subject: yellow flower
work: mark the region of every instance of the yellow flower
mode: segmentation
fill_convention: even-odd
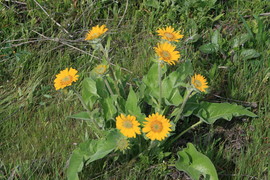
[[[107,65],[101,65],[103,64],[99,65],[98,66],[94,68],[94,70],[96,73],[101,75],[105,73],[107,69]]]
[[[95,39],[99,37],[103,34],[108,30],[106,27],[106,25],[103,25],[101,26],[98,25],[94,27],[90,30],[89,31],[86,35],[85,40],[91,40]]]
[[[176,46],[173,45],[167,42],[163,42],[165,43],[158,43],[157,47],[154,47],[155,51],[159,57],[161,61],[162,60],[166,62],[171,65],[175,65],[175,61],[176,63],[180,57],[180,55],[178,51],[174,51],[176,47]]]
[[[138,121],[137,121],[135,116],[131,116],[131,115],[126,116],[123,114],[122,114],[117,117],[116,118],[116,128],[120,130],[121,133],[125,136],[130,138],[133,137],[135,138],[136,136],[136,134],[141,134],[141,132],[139,126],[140,125]]]
[[[129,144],[130,146],[129,141],[129,140],[125,138],[120,138],[117,142],[116,147],[117,145],[116,149],[122,151],[122,152],[128,149],[130,149]]]
[[[76,82],[78,79],[79,75],[76,75],[76,74],[78,71],[72,68],[68,69],[67,67],[65,70],[60,71],[60,73],[56,75],[56,79],[54,81],[54,85],[56,90],[62,89],[66,87],[67,86],[69,86],[73,83],[71,82]]]
[[[183,34],[182,36],[179,31],[175,31],[173,30],[175,29],[170,26],[169,26],[165,28],[159,28],[156,32],[160,34],[157,34],[163,38],[161,39],[165,39],[165,40],[178,42],[180,40],[177,40],[183,38]]]
[[[144,128],[141,130],[145,133],[147,133],[146,135],[149,139],[154,140],[158,140],[160,141],[166,138],[171,130],[171,126],[172,126],[169,121],[169,119],[166,119],[165,116],[163,116],[158,113],[154,114],[148,116],[150,117],[144,118],[148,121],[145,124]]]
[[[205,92],[205,88],[206,89],[210,86],[206,85],[208,84],[205,78],[203,78],[205,77],[199,74],[195,74],[192,78],[192,83],[195,87],[197,89],[203,92]]]

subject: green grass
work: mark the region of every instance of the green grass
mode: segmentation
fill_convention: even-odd
[[[57,38],[84,51],[92,53],[91,47],[87,42],[70,40],[80,40],[91,26],[99,24],[106,24],[110,29],[109,34],[112,38],[111,47],[112,62],[130,70],[133,78],[140,78],[148,69],[153,52],[152,48],[157,41],[155,31],[159,26],[170,25],[183,30],[185,37],[180,50],[183,58],[192,60],[196,72],[205,75],[209,80],[211,87],[211,93],[205,97],[210,100],[225,101],[240,100],[239,104],[247,105],[240,102],[254,102],[258,106],[252,109],[259,117],[247,120],[239,119],[234,119],[232,125],[225,122],[221,122],[215,125],[212,134],[203,130],[210,127],[204,126],[198,129],[204,135],[198,140],[198,133],[190,133],[196,146],[211,159],[216,166],[221,179],[269,179],[269,161],[270,137],[269,126],[270,92],[269,83],[270,63],[269,16],[264,15],[257,18],[252,16],[270,12],[270,5],[268,1],[232,1],[202,1],[198,0],[190,1],[167,1],[163,3],[154,0],[137,2],[129,0],[126,11],[126,1],[78,1],[76,8],[71,0],[63,1],[40,1],[40,5],[46,10],[48,14],[71,34],[72,38],[51,20],[34,1],[26,1],[21,4],[14,2],[1,2],[0,45],[0,178],[29,179],[65,179],[65,173],[68,159],[75,147],[74,143],[81,143],[87,134],[91,136],[92,129],[83,122],[67,118],[70,115],[80,111],[82,107],[72,92],[62,91],[55,91],[53,85],[54,76],[61,70],[71,66],[79,70],[81,77],[87,77],[87,73],[100,61],[84,53],[55,41],[45,40],[34,31],[50,38]],[[94,167],[90,165],[81,174],[82,179],[139,179],[143,177],[147,179],[173,179],[173,177],[180,177],[176,170],[166,166],[170,163],[170,158],[164,162],[141,157],[135,162],[129,162],[117,163],[108,158],[97,162]],[[215,30],[220,32],[221,50],[215,53],[207,54],[200,52],[199,47],[209,42]],[[231,47],[235,38],[244,33],[250,33],[254,38],[235,48]],[[246,49],[254,49],[261,55],[257,58],[243,60],[240,53]],[[222,135],[216,130],[221,127],[234,133],[230,139]],[[188,38],[197,34],[200,38],[195,42],[185,42]],[[212,94],[221,95],[224,99],[215,98]],[[175,152],[183,147],[175,144]],[[81,86],[79,81],[75,86]],[[240,146],[235,145],[240,141]],[[93,55],[98,56],[98,52]]]

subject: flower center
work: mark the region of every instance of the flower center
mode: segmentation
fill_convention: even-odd
[[[175,37],[174,36],[172,33],[165,32],[164,34],[167,38],[171,39]]]
[[[92,37],[98,37],[99,35],[99,33],[94,33],[93,32]]]
[[[154,132],[161,132],[163,128],[162,123],[159,121],[155,121],[151,123],[151,130]]]
[[[72,76],[68,75],[69,76],[64,77],[61,81],[62,84],[67,85],[65,84],[70,84],[72,81]]]
[[[126,120],[123,122],[123,126],[126,128],[132,128],[133,126],[132,122],[130,120]]]
[[[194,83],[196,87],[201,87],[202,85],[201,81],[197,80],[195,80]]]
[[[169,52],[167,51],[162,51],[162,57],[165,59],[169,59],[171,56]]]
[[[122,151],[128,148],[129,144],[129,141],[126,139],[121,139],[117,141],[117,148],[121,151]]]

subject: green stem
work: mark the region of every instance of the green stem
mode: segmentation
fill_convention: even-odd
[[[104,77],[104,81],[106,86],[108,89],[111,96],[115,95],[114,94],[106,78],[107,77]],[[117,101],[115,103],[119,111],[120,111],[120,108]]]
[[[162,77],[161,68],[161,62],[162,61],[158,60],[158,74],[159,88],[159,100],[158,109],[159,113],[161,113],[161,109],[162,97],[162,86],[161,75]]]
[[[185,106],[188,99],[193,91],[193,89],[187,89],[188,92],[187,93],[185,97],[184,98],[182,105],[181,104],[180,110],[175,119],[174,118],[174,122],[177,122],[180,118]]]
[[[174,142],[184,134],[189,131],[189,130],[194,128],[204,122],[201,120],[191,126],[185,130],[183,131],[173,139],[170,143],[173,143]]]
[[[93,124],[94,132],[98,139],[99,138],[103,136],[103,135],[102,131],[96,121],[94,119],[90,122]],[[84,102],[82,98],[78,92],[74,89],[73,89],[78,98],[82,104],[83,106],[86,110],[89,115],[90,117],[91,115],[91,113],[89,109],[85,103]]]
[[[100,42],[99,46],[104,55],[105,58],[109,66],[109,69],[110,73],[114,80],[113,82],[116,89],[118,95],[121,96],[120,93],[120,91],[117,84],[117,80],[115,76],[114,72],[111,66],[110,67],[110,62],[109,55],[108,51],[103,47],[101,43]]]
[[[108,89],[111,96],[115,95],[114,94],[106,78],[107,77],[102,78],[104,79],[105,84]]]

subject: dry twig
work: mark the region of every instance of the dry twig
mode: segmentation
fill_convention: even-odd
[[[74,37],[63,27],[49,15],[43,7],[35,0],[34,1],[42,10],[52,21],[66,33],[70,36],[68,37],[72,37],[70,38]]]

